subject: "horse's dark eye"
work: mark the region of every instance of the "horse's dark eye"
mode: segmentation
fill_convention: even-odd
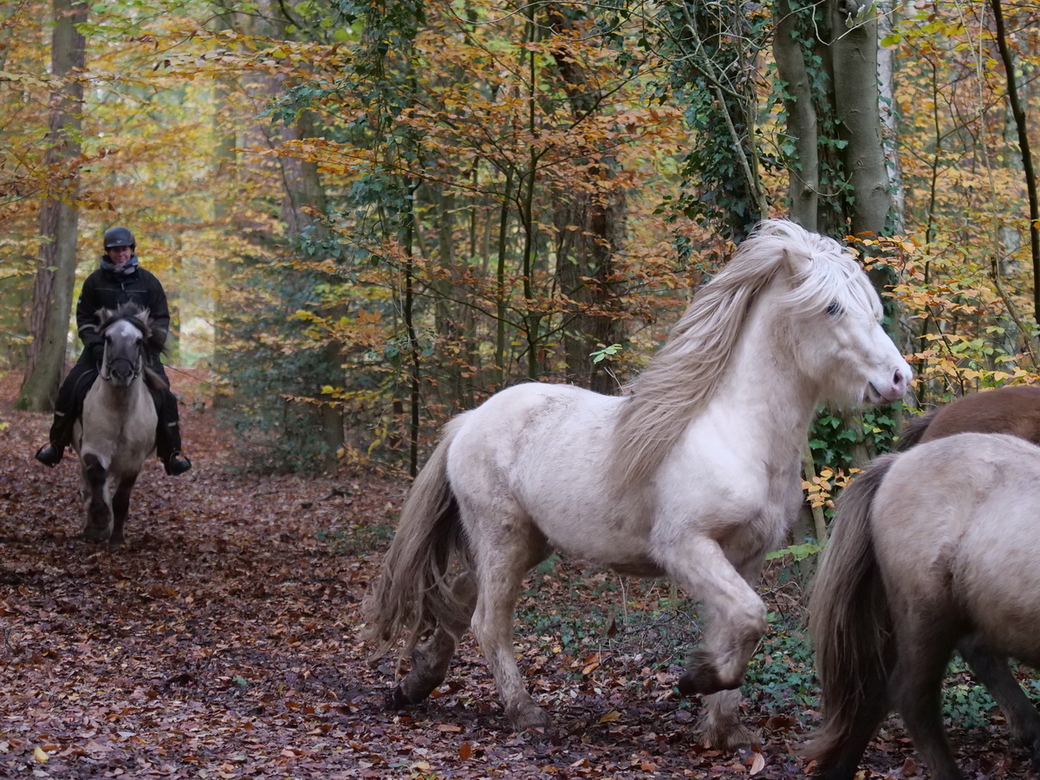
[[[837,315],[842,313],[842,307],[838,301],[834,300],[828,306],[826,310],[826,314],[831,315]]]

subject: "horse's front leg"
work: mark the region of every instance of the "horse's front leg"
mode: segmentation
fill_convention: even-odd
[[[87,520],[83,533],[85,539],[99,542],[107,540],[111,536],[112,524],[112,511],[109,503],[107,483],[107,471],[96,455],[89,453],[81,458],[81,468],[84,484]]]
[[[732,565],[716,541],[703,536],[692,535],[677,544],[673,541],[655,552],[655,557],[667,572],[704,606],[706,622],[704,647],[694,653],[677,686],[684,695],[706,694],[706,711],[701,724],[708,739],[715,746],[726,749],[757,742],[757,736],[739,723],[740,686],[747,665],[767,627],[766,607],[749,582],[757,578],[762,561],[753,561],[740,572]]]
[[[113,527],[109,541],[113,544],[124,544],[124,524],[129,512],[130,496],[138,475],[134,474],[121,478],[112,498]]]

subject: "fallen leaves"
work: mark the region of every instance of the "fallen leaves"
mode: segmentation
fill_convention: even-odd
[[[221,466],[218,439],[204,414],[188,412],[183,424],[196,468],[177,480],[166,479],[157,463],[148,464],[135,492],[125,548],[93,547],[80,541],[81,507],[73,462],[46,471],[30,458],[47,426],[46,416],[4,411],[12,425],[0,435],[5,471],[0,501],[0,776],[107,777],[210,779],[482,778],[792,778],[804,776],[806,766],[791,750],[804,737],[797,718],[748,703],[746,715],[766,734],[766,745],[741,757],[704,748],[696,731],[700,702],[681,703],[672,692],[680,669],[661,665],[642,637],[626,646],[626,624],[605,604],[603,625],[611,643],[579,652],[550,628],[523,627],[518,647],[528,684],[555,721],[547,734],[513,735],[506,725],[490,675],[470,636],[464,639],[448,679],[423,706],[388,714],[382,702],[397,670],[389,658],[374,667],[358,638],[359,602],[374,573],[406,484],[364,474],[340,474],[318,478],[231,476]],[[548,573],[539,588],[538,607],[575,609],[575,595]],[[912,769],[911,746],[891,739],[886,752],[868,757],[869,766]],[[863,778],[887,778],[886,771],[867,770]]]

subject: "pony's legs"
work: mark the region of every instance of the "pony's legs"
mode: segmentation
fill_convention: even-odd
[[[137,474],[122,478],[114,493],[112,500],[113,526],[112,533],[109,541],[114,544],[124,544],[124,524],[128,514],[131,492],[137,479]]]
[[[655,545],[654,558],[693,597],[701,601],[706,611],[705,647],[694,653],[686,672],[678,683],[681,692],[687,695],[695,693],[710,694],[739,687],[747,664],[767,628],[765,604],[747,581],[731,564],[717,542],[707,537],[692,535],[678,543]]]
[[[482,534],[472,536],[477,583],[477,600],[472,622],[473,631],[493,675],[510,724],[517,731],[551,726],[550,718],[534,701],[527,690],[516,662],[514,644],[514,617],[516,600],[524,577],[529,569],[547,557],[548,550],[545,538],[520,512],[513,511],[508,521],[500,523],[483,521]],[[501,516],[501,512],[482,517]]]
[[[456,599],[469,605],[469,612],[465,620],[456,625],[440,625],[425,639],[417,645],[411,656],[411,670],[387,697],[387,706],[393,710],[425,700],[444,680],[456,649],[457,637],[467,630],[476,600],[476,589],[472,573],[467,571],[459,576],[452,586]]]
[[[90,541],[105,541],[111,536],[112,510],[106,498],[107,471],[96,456],[92,454],[88,454],[82,457],[81,466],[85,489],[87,509],[87,522],[82,535]]]
[[[979,682],[983,684],[991,694],[1005,716],[1011,735],[1017,742],[1030,749],[1033,768],[1040,772],[1040,714],[1024,692],[1008,666],[1007,657],[996,654],[986,648],[978,635],[962,639],[957,648]]]
[[[731,751],[743,746],[760,744],[760,735],[742,724],[739,711],[742,695],[738,689],[729,689],[706,695],[704,699],[704,710],[698,727],[709,744],[716,748]],[[742,579],[752,588],[757,584],[761,573],[762,561],[755,561],[738,570]],[[706,610],[709,625],[717,623],[721,618],[711,610]]]
[[[898,605],[894,603],[893,612],[898,616],[896,631],[898,654],[890,688],[894,706],[900,714],[916,749],[935,780],[963,780],[964,776],[958,768],[943,726],[941,689],[945,671],[956,641],[949,626],[940,627],[943,615],[930,615],[904,609],[901,615]]]

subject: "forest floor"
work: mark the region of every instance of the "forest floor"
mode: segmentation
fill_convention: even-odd
[[[202,373],[170,372],[183,403],[182,426],[193,470],[176,479],[166,477],[157,461],[148,462],[135,490],[123,548],[88,544],[79,537],[83,522],[77,463],[71,454],[54,470],[39,465],[31,455],[45,439],[50,416],[11,411],[17,383],[10,375],[0,379],[0,707],[0,778],[491,778],[796,778],[813,769],[794,753],[815,721],[811,670],[780,634],[756,665],[760,691],[749,686],[746,719],[763,733],[762,744],[742,755],[722,754],[703,745],[696,731],[698,703],[673,693],[683,653],[697,640],[679,600],[667,584],[627,580],[566,562],[538,568],[519,608],[518,651],[530,688],[556,721],[552,733],[515,735],[507,727],[487,669],[470,637],[465,640],[446,683],[426,705],[395,714],[382,706],[395,672],[391,658],[373,664],[358,637],[360,601],[379,564],[408,484],[405,479],[372,470],[301,476],[258,476],[239,473],[214,415]],[[1023,750],[1009,746],[999,722],[954,732],[959,757],[970,777],[1023,777],[1028,763]],[[862,779],[923,777],[897,720],[890,720],[865,758]],[[775,609],[784,608],[784,589],[771,592]]]

